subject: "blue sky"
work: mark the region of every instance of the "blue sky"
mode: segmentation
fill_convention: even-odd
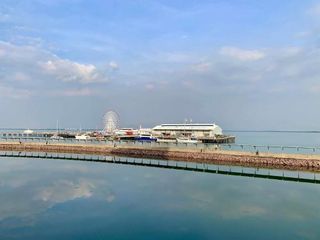
[[[225,129],[236,129],[319,130],[320,82],[320,44],[319,40],[320,26],[320,1],[276,1],[230,0],[194,1],[162,0],[138,1],[30,0],[1,0],[0,8],[0,127],[16,127],[31,128],[54,127],[57,119],[65,128],[102,128],[102,115],[110,108],[119,112],[122,126],[150,126],[166,122],[181,122],[190,117],[195,122],[216,122]]]

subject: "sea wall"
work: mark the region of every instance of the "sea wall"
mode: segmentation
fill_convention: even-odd
[[[292,169],[312,171],[320,171],[320,155],[288,154],[262,153],[257,154],[249,152],[224,151],[220,150],[191,149],[159,148],[152,148],[143,146],[139,147],[95,145],[63,144],[29,143],[9,142],[2,142],[0,145],[0,151],[17,151],[40,152],[49,152],[70,153],[87,154],[112,155],[132,157],[183,161],[203,163],[225,164],[255,167],[260,167],[284,169]]]

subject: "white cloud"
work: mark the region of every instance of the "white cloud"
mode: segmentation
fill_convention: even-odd
[[[84,88],[80,86],[99,83],[102,84],[108,82],[108,77],[93,64],[85,64],[61,58],[50,52],[36,46],[21,46],[6,42],[0,41],[0,76],[1,84],[0,89],[3,96],[14,98],[23,98],[32,96],[34,92],[41,93],[51,93],[59,89],[60,95],[71,96],[89,96],[95,93],[94,89]]]
[[[16,72],[12,77],[12,78],[14,81],[23,82],[30,80],[30,78],[27,74],[20,72]]]
[[[147,90],[151,90],[155,89],[155,85],[151,83],[147,83],[145,86],[145,87]]]
[[[27,98],[33,95],[32,91],[29,90],[16,88],[3,86],[0,85],[0,96],[3,97],[13,98],[18,99]]]
[[[25,161],[16,160],[18,161],[1,161],[0,175],[2,176],[0,184],[0,190],[6,189],[6,194],[0,195],[0,221],[7,218],[23,218],[28,225],[38,215],[57,204],[63,203],[77,199],[86,199],[94,197],[103,201],[113,202],[116,198],[115,194],[112,192],[110,183],[100,176],[105,176],[105,172],[95,168],[89,168],[83,164],[78,164],[68,163],[60,164],[48,163],[40,164],[38,170],[36,170]],[[71,171],[80,175],[85,175],[85,177],[76,178],[67,174]],[[48,170],[54,175],[45,174]],[[13,168],[17,171],[12,171]]]
[[[10,15],[9,14],[1,13],[0,11],[0,24],[1,22],[5,22],[9,21],[10,17]]]
[[[154,61],[158,63],[171,63],[175,64],[191,62],[195,60],[194,57],[196,56],[189,54],[191,53],[183,52],[169,52],[155,51],[157,52],[152,52],[144,55],[147,61]]]
[[[300,38],[304,38],[312,36],[312,31],[299,31],[301,32],[297,32],[295,35],[295,37]]]
[[[109,67],[114,70],[116,70],[120,67],[119,66],[116,62],[112,61],[109,63]]]
[[[5,55],[5,51],[4,50],[0,48],[0,58],[4,57]]]
[[[252,206],[244,205],[240,205],[239,208],[230,210],[232,211],[227,210],[222,212],[221,213],[221,217],[227,219],[237,219],[247,217],[254,217],[263,216],[267,213],[266,209],[259,206]]]
[[[212,64],[209,62],[203,62],[193,65],[193,69],[196,71],[201,72],[205,72],[209,70]]]
[[[307,13],[313,16],[320,16],[320,5],[319,3],[314,5],[309,9],[308,9]]]
[[[220,49],[220,54],[226,56],[242,61],[254,61],[259,60],[265,58],[265,53],[261,51],[257,50],[247,50],[234,47],[224,47]]]
[[[69,89],[65,90],[62,92],[58,92],[58,96],[60,94],[64,96],[71,96],[69,97],[78,96],[91,96],[95,94],[95,91],[91,90],[93,89],[85,88],[81,88],[79,89]]]
[[[79,82],[84,84],[100,82],[105,82],[108,80],[102,74],[98,72],[97,68],[91,64],[82,64],[68,60],[60,59],[56,59],[54,60],[49,60],[44,63],[40,63],[40,65],[46,73],[53,75],[57,79],[67,82]]]
[[[189,60],[190,60],[190,56],[184,53],[174,52],[170,52],[165,54],[164,55],[165,59],[169,62],[173,62],[177,63],[181,62],[185,62]]]
[[[318,94],[320,93],[320,85],[313,85],[309,88],[310,92]]]
[[[297,54],[302,53],[303,49],[299,47],[288,47],[279,52],[281,53],[283,57],[289,57],[297,55]]]
[[[184,80],[183,82],[182,80],[182,85],[190,89],[192,89],[196,86],[195,85],[194,81],[188,80]]]
[[[108,203],[110,203],[114,201],[115,199],[115,195],[111,194],[109,196],[108,195],[106,199]]]
[[[57,203],[64,202],[79,198],[88,198],[92,196],[92,192],[95,187],[92,183],[87,181],[81,180],[80,181],[75,183],[75,182],[64,180],[62,180],[55,183],[51,186],[46,187],[40,191],[36,197],[35,198],[36,200],[40,200],[46,202]]]

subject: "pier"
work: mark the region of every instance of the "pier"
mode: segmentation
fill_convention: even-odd
[[[37,140],[33,142],[29,141],[22,141],[21,139],[18,141],[8,142],[4,141],[0,141],[0,151],[42,152],[85,154],[105,155],[155,159],[170,160],[210,164],[224,164],[254,167],[272,168],[276,169],[295,170],[302,170],[320,172],[320,154],[292,154],[282,153],[260,152],[246,152],[242,151],[226,150],[219,148],[215,145],[198,145],[178,144],[174,145],[159,143],[145,143],[137,144],[121,142],[98,142],[84,141],[68,142],[67,140],[61,141],[51,141]]]
[[[126,158],[111,156],[76,154],[61,153],[39,152],[26,152],[4,151],[0,153],[0,157],[19,158],[46,159],[81,161],[98,162],[115,164],[147,167],[187,171],[215,174],[222,175],[237,176],[284,181],[307,183],[320,184],[320,177],[313,173],[302,174],[298,172],[292,172],[290,173],[283,171],[278,172],[278,174],[273,173],[266,169],[257,169],[239,168],[235,169],[229,166],[223,166],[208,164],[173,161],[153,160],[148,159]]]

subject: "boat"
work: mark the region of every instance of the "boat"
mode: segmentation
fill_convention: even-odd
[[[24,130],[23,133],[24,134],[29,134],[27,135],[32,134],[35,132],[33,130],[27,129],[28,130]]]
[[[157,141],[157,138],[152,136],[151,134],[143,133],[145,134],[140,134],[133,139],[136,141]]]
[[[91,139],[91,137],[85,134],[81,134],[83,135],[76,135],[75,138],[77,140],[87,140]]]
[[[137,134],[138,132],[138,130],[131,128],[122,128],[117,130],[113,133],[117,136],[133,136]]]
[[[50,139],[55,140],[59,140],[64,139],[64,138],[56,134],[55,134],[51,136]]]
[[[114,135],[115,139],[117,139],[121,141],[133,141],[138,134],[138,130],[131,128],[122,128],[114,131]]]
[[[50,139],[54,140],[58,140],[65,139],[63,137],[59,135],[59,122],[57,119],[56,131],[50,138]]]

